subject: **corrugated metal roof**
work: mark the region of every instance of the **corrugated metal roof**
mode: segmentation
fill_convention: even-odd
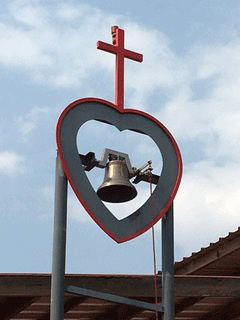
[[[227,237],[219,239],[216,243],[212,243],[207,247],[202,249],[198,252],[193,254],[189,257],[185,258],[180,262],[175,262],[175,274],[207,275],[226,276],[240,275],[240,227],[238,230],[234,232],[230,232]]]
[[[234,232],[207,247],[175,264],[175,320],[214,320],[218,319],[231,320],[240,320],[240,229]],[[0,320],[49,320],[50,300],[50,274],[0,274]],[[127,297],[152,303],[154,302],[153,276],[145,275],[78,275],[65,275],[66,284]],[[65,319],[79,319],[83,320],[104,319],[125,319],[140,320],[155,319],[154,312],[138,308],[97,299],[65,293]],[[157,278],[159,297],[159,303],[161,300],[161,274]]]

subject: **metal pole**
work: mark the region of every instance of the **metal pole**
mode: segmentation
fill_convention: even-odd
[[[162,320],[174,320],[174,250],[173,217],[173,204],[166,214],[162,219],[162,295],[163,311],[164,311]]]
[[[67,213],[67,179],[64,172],[62,168],[61,161],[57,155],[56,164],[56,170],[55,193],[54,222],[53,250],[52,272],[51,289],[51,301],[50,320],[64,320],[64,286],[65,266],[66,244],[66,235]]]

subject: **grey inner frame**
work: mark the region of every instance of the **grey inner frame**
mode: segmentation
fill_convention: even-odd
[[[115,109],[103,103],[93,101],[89,102],[80,103],[71,108],[62,121],[60,132],[60,138],[64,161],[67,166],[71,179],[69,179],[70,183],[79,199],[92,217],[101,227],[104,226],[109,235],[113,234],[121,243],[121,239],[128,237],[143,230],[147,230],[152,225],[152,220],[158,217],[169,201],[175,187],[178,175],[178,161],[177,154],[172,141],[162,127],[152,120],[142,115],[135,113],[121,113]],[[137,210],[125,218],[118,220],[108,209],[102,202],[91,185],[82,166],[77,147],[77,135],[80,128],[83,124],[90,120],[97,120],[115,126],[119,131],[129,130],[148,135],[156,144],[162,156],[163,166],[160,178],[152,196],[152,207],[153,213],[149,215],[150,205],[149,199]]]

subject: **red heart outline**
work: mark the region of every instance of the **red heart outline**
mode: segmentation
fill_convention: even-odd
[[[171,206],[176,195],[181,180],[182,174],[182,160],[179,148],[175,140],[167,128],[159,121],[150,115],[144,112],[138,110],[132,109],[120,109],[115,105],[110,102],[101,99],[95,98],[84,98],[75,101],[66,107],[60,116],[57,124],[56,133],[56,138],[58,150],[59,155],[62,163],[63,169],[71,186],[73,189],[77,197],[85,209],[95,222],[99,225],[101,229],[105,232],[113,239],[117,242],[120,243],[130,240],[140,235],[146,231],[150,228],[156,223],[164,216]],[[102,104],[108,107],[112,108],[121,114],[133,114],[142,116],[150,120],[159,126],[162,130],[167,136],[171,142],[175,152],[177,160],[177,172],[176,182],[173,189],[168,201],[165,206],[153,220],[142,229],[127,236],[120,238],[112,232],[97,218],[95,214],[90,208],[88,204],[83,197],[75,185],[74,180],[69,170],[68,165],[65,159],[64,152],[61,141],[61,132],[62,124],[68,113],[75,107],[80,104],[89,103],[93,102]]]

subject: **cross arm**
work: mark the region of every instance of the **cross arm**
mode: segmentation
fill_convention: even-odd
[[[125,57],[129,59],[134,60],[138,62],[142,62],[143,60],[143,55],[132,51],[130,50],[125,49]]]
[[[117,54],[119,53],[119,51],[118,47],[115,46],[101,41],[98,41],[97,44],[97,49],[99,49],[110,53]],[[129,59],[134,60],[138,62],[142,62],[143,60],[143,55],[132,51],[130,50],[124,49],[124,56]]]
[[[118,48],[113,45],[100,41],[98,41],[97,44],[97,49],[98,49],[108,52],[115,54],[117,54],[118,50],[116,49]]]

